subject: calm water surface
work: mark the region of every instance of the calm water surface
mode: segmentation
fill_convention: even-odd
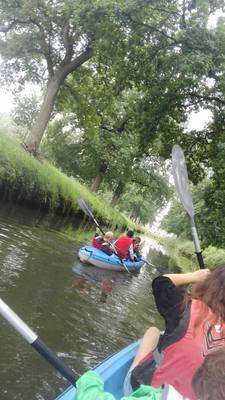
[[[150,290],[152,278],[156,275],[147,266],[136,276],[116,272],[102,271],[96,268],[82,266],[77,259],[77,252],[80,245],[70,240],[58,232],[44,228],[42,224],[38,224],[34,213],[23,208],[1,205],[0,210],[0,296],[39,336],[46,344],[56,352],[61,359],[77,373],[80,374],[93,367],[107,356],[141,336],[147,327],[153,323],[162,328],[162,323],[156,311]],[[0,317],[0,400],[8,400],[53,399],[69,385],[66,381]],[[149,260],[157,262],[156,254],[150,249]]]

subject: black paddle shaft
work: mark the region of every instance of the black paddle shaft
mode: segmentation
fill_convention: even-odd
[[[78,378],[73,371],[68,368],[48,346],[39,339],[36,333],[32,331],[29,327],[10,307],[0,298],[0,314],[4,319],[8,321],[11,326],[33,347],[57,370],[71,383],[75,386],[75,383]]]
[[[50,348],[38,338],[30,345],[35,348],[38,353],[44,357],[55,369],[61,373],[61,375],[65,377],[71,384],[75,386],[75,383],[78,378],[71,369],[66,366]]]
[[[196,227],[195,225],[194,218],[189,216],[190,223],[191,227],[191,231],[194,244],[196,252],[196,254],[198,262],[200,269],[204,269],[205,267],[203,258],[202,253],[202,252],[199,240]]]

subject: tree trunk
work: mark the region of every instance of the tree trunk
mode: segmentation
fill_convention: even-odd
[[[110,204],[112,206],[110,207],[115,207],[120,199],[122,194],[123,194],[125,188],[125,184],[124,183],[120,181],[118,184],[118,185],[114,193]]]
[[[103,163],[104,164],[101,164],[99,168],[99,172],[93,182],[90,190],[93,192],[97,193],[100,187],[106,173],[107,167],[107,165]]]
[[[53,77],[48,84],[46,93],[41,107],[36,120],[31,130],[30,134],[25,142],[27,150],[35,155],[39,147],[44,132],[49,120],[54,106],[55,100],[61,85],[61,81],[59,78]]]
[[[49,121],[54,105],[56,98],[60,88],[69,74],[74,71],[92,57],[93,53],[92,48],[87,48],[86,50],[74,59],[65,64],[60,67],[50,79],[48,83],[47,90],[40,110],[38,114],[37,118],[25,143],[27,150],[31,152],[35,155],[38,149],[46,127]]]

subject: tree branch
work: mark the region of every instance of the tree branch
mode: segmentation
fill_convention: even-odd
[[[18,24],[29,24],[29,21],[27,20],[21,20],[14,18],[16,19],[14,19],[10,22],[9,22],[7,26],[0,26],[0,32],[5,33],[9,32],[12,28]]]
[[[70,37],[69,33],[70,27],[68,22],[63,28],[62,31],[62,38],[63,42],[66,52],[65,51],[65,56],[61,63],[61,66],[63,66],[67,64],[71,61],[73,54],[73,47],[74,39],[71,37]]]
[[[111,128],[105,125],[104,123],[104,119],[102,113],[97,109],[96,108],[96,112],[99,117],[101,121],[99,127],[102,130],[104,130],[111,133],[115,133],[115,128]]]
[[[216,96],[201,95],[196,93],[197,92],[188,92],[187,94],[192,97],[198,98],[199,100],[210,101],[210,102],[214,101],[221,104],[225,105],[225,100],[222,99]]]
[[[160,34],[168,39],[172,40],[174,43],[179,44],[179,42],[173,37],[169,35],[163,31],[162,31],[156,27],[150,25],[140,21],[135,20],[131,15],[127,14],[126,15],[130,20],[130,21],[139,26],[142,26],[152,30]]]
[[[117,129],[118,133],[122,133],[126,128],[126,126],[129,120],[128,116],[124,116],[124,117],[120,125]]]
[[[47,68],[49,76],[49,78],[53,77],[54,73],[53,62],[51,56],[51,46],[48,45],[50,44],[46,42],[46,35],[44,29],[40,23],[36,20],[32,18],[31,20],[30,18],[30,22],[37,27],[42,35],[42,38],[44,46],[43,45],[44,50],[42,53],[44,56],[47,64]]]
[[[186,28],[186,17],[185,19],[186,11],[186,2],[187,1],[183,0],[182,8],[182,12],[181,21],[182,21],[181,25],[183,29]]]
[[[75,70],[84,63],[91,58],[93,54],[93,50],[91,47],[87,47],[85,51],[78,56],[73,60],[67,64],[65,65],[60,65],[60,67],[58,71],[58,73],[64,80],[67,75]]]
[[[179,12],[170,10],[160,7],[150,7],[152,6],[148,7],[154,12],[155,11],[159,11],[161,13],[166,13],[172,15],[178,16],[180,15]]]
[[[104,130],[111,133],[115,133],[115,129],[107,127],[106,125],[101,124],[100,127],[100,129]]]

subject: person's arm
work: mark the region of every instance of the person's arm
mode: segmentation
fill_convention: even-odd
[[[162,275],[154,279],[152,283],[152,287],[156,305],[159,312],[163,318],[164,318],[167,332],[172,332],[177,326],[179,322],[182,317],[184,310],[184,300],[186,295],[186,291],[185,286],[191,283],[196,283],[202,281],[209,274],[209,270],[198,270],[198,271],[187,273],[172,274],[168,274]]]
[[[186,285],[193,283],[197,283],[204,280],[208,275],[209,275],[210,271],[209,269],[201,269],[203,270],[199,270],[192,272],[188,273],[170,274],[164,274],[163,276],[168,278],[172,281],[175,286],[179,286]]]

